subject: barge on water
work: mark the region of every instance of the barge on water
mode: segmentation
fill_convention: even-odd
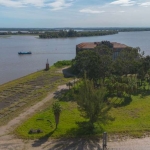
[[[32,54],[32,52],[28,51],[30,52],[18,52],[19,55],[30,54]]]

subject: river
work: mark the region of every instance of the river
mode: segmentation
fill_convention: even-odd
[[[113,35],[99,36],[90,37],[70,38],[48,39],[40,39],[36,36],[19,35],[13,36],[0,36],[0,84],[6,83],[7,82],[21,77],[45,68],[45,65],[48,58],[48,60],[50,65],[52,65],[59,60],[69,60],[74,58],[75,57],[76,45],[82,42],[98,42],[103,40],[107,40],[113,42],[117,42],[128,45],[129,46],[136,47],[140,47],[142,51],[144,51],[146,55],[150,55],[150,31],[145,31],[143,32],[121,32],[117,34]],[[25,55],[21,56],[17,54],[21,51],[22,52],[32,51],[32,55]]]

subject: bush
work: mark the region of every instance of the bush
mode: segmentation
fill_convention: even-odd
[[[55,63],[54,62],[54,66],[59,68],[60,67],[67,66],[71,65],[71,60],[62,60],[64,61],[59,61]]]

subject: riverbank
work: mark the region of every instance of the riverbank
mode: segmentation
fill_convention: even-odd
[[[6,124],[16,116],[22,112],[22,111],[31,106],[42,100],[48,93],[53,91],[56,90],[56,89],[58,85],[66,83],[69,79],[68,78],[64,78],[64,75],[57,70],[61,70],[59,69],[55,68],[51,68],[51,69],[47,71],[43,70],[33,73],[29,75],[15,80],[4,84],[0,86],[0,125],[2,125]]]
[[[18,150],[22,149],[26,150],[30,149],[41,150],[41,149],[46,150],[61,149],[65,150],[72,149],[86,149],[88,150],[93,149],[97,149],[101,150],[102,148],[102,139],[100,138],[66,138],[55,139],[47,138],[34,140],[24,139],[19,139],[15,136],[14,135],[10,135],[15,127],[19,124],[23,122],[30,116],[46,108],[47,108],[47,106],[51,104],[53,100],[52,97],[54,96],[53,92],[54,93],[52,89],[50,89],[46,92],[45,90],[45,93],[43,88],[44,88],[47,89],[50,82],[47,78],[54,79],[53,76],[58,76],[62,78],[59,80],[55,80],[55,82],[57,82],[53,88],[58,91],[65,88],[69,88],[65,86],[67,85],[60,86],[57,90],[57,86],[64,83],[69,82],[67,81],[71,79],[65,79],[63,78],[62,69],[52,68],[51,70],[47,71],[41,71],[37,72],[25,77],[14,81],[13,82],[9,82],[9,84],[5,84],[2,89],[0,87],[0,91],[4,89],[3,93],[4,92],[6,92],[6,87],[14,91],[14,87],[16,88],[19,83],[25,85],[20,88],[27,88],[23,90],[25,93],[29,86],[32,94],[33,94],[32,88],[31,88],[33,83],[36,84],[36,88],[34,88],[35,92],[38,88],[42,88],[42,92],[44,92],[45,96],[34,103],[29,103],[28,107],[22,107],[19,114],[15,115],[18,116],[13,119],[12,117],[11,120],[7,125],[0,127],[0,149],[2,150],[6,150],[11,149]],[[127,136],[122,136],[118,135],[118,136],[115,135],[110,137],[107,146],[109,150],[119,149],[122,150],[135,150],[133,149],[140,150],[149,150],[150,148],[150,138],[146,136],[142,138],[135,139],[131,139],[131,137]],[[136,112],[132,112],[132,115],[136,116],[135,115]],[[123,115],[125,111],[123,110],[121,115]],[[41,81],[40,83],[41,85],[39,85],[39,80]],[[42,85],[43,81],[45,86]],[[142,100],[146,102],[146,99]],[[63,82],[58,82],[61,80]],[[127,116],[128,113],[124,115]],[[37,82],[33,82],[33,80],[35,81]],[[128,110],[126,105],[126,109]],[[32,102],[32,99],[30,99],[31,101]],[[131,128],[131,123],[130,126]]]
[[[50,66],[54,64],[56,62],[60,60],[70,60],[75,58],[76,52],[76,45],[83,42],[105,41],[106,40],[111,42],[115,42],[122,43],[129,46],[134,47],[140,47],[142,52],[144,50],[146,55],[150,54],[149,47],[150,49],[150,31],[144,31],[142,32],[121,32],[117,34],[113,35],[99,36],[88,37],[70,38],[45,39],[40,39],[34,36],[22,36],[24,35],[13,36],[6,38],[0,38],[0,84],[2,84],[13,80],[29,74],[35,72],[44,68],[47,60],[48,59]],[[21,51],[25,51],[23,52],[31,51],[33,55],[27,56],[18,56],[18,52],[20,52]]]

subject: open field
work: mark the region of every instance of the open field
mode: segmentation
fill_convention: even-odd
[[[16,129],[16,133],[23,138],[27,138],[31,139],[45,137],[49,138],[51,136],[56,138],[57,137],[69,137],[74,136],[71,131],[69,134],[69,130],[73,128],[75,129],[78,127],[76,123],[78,121],[83,121],[84,119],[80,116],[79,111],[75,108],[77,108],[77,106],[75,102],[61,102],[62,109],[62,113],[60,117],[60,122],[58,126],[58,129],[55,130],[55,124],[54,117],[51,106],[50,106],[45,110],[36,114]],[[44,132],[43,133],[37,134],[30,134],[28,133],[30,129],[40,129]]]
[[[60,117],[60,123],[57,130],[55,130],[54,118],[51,107],[51,102],[57,99],[52,99],[43,105],[45,107],[40,108],[37,112],[30,115],[31,117],[20,125],[15,131],[16,135],[24,139],[19,139],[11,135],[4,135],[0,137],[0,149],[26,149],[35,149],[39,150],[43,149],[47,150],[48,149],[76,149],[74,148],[83,149],[102,149],[101,144],[102,146],[101,134],[103,131],[107,131],[109,136],[108,149],[139,149],[148,150],[150,146],[149,145],[150,138],[146,136],[149,136],[149,111],[150,103],[149,101],[150,97],[148,92],[147,95],[142,96],[140,95],[133,96],[128,102],[121,105],[122,100],[118,98],[117,105],[110,111],[111,115],[116,119],[108,125],[104,126],[102,130],[97,126],[93,134],[89,134],[90,132],[83,128],[80,128],[76,122],[82,122],[86,120],[81,117],[77,107],[76,101],[71,101],[67,99],[67,101],[62,99],[60,103],[63,109],[62,113]],[[28,134],[30,129],[41,129],[44,133],[34,134]],[[51,73],[60,75],[61,71],[53,69]],[[146,137],[142,139],[130,139],[131,136],[138,137]],[[56,87],[58,83],[66,82],[68,81],[62,77],[62,82],[57,82]],[[17,82],[18,80],[8,83],[10,86]],[[54,95],[58,96],[59,92],[54,92]],[[26,106],[31,108],[30,103]],[[23,112],[18,110],[17,113],[21,113]],[[82,136],[84,138],[76,138]],[[60,139],[51,139],[53,138],[58,138]],[[37,139],[35,140],[28,140],[30,139]],[[19,79],[19,80],[23,80],[23,78]],[[59,138],[60,137],[66,137],[64,138]],[[24,106],[20,108],[25,108]],[[96,136],[97,138],[92,138]],[[74,136],[75,138],[70,138]],[[36,103],[36,101],[33,102]]]
[[[50,92],[56,89],[57,85],[60,84],[66,83],[68,79],[65,79],[62,73],[58,72],[56,68],[52,67],[53,68],[48,71],[42,70],[24,77],[7,83],[0,86],[0,125],[7,123],[10,120],[15,116],[21,112],[22,112],[22,110],[32,105],[41,100]]]
[[[60,103],[62,107],[62,112],[60,118],[60,122],[57,129],[55,129],[54,116],[52,112],[51,103],[59,98],[59,97],[62,92],[68,92],[67,90],[63,90],[60,92],[54,92],[59,84],[64,84],[68,82],[70,78],[66,79],[62,73],[62,69],[53,68],[48,71],[40,71],[30,75],[8,83],[0,86],[0,107],[0,111],[2,116],[0,119],[1,125],[8,122],[10,120],[15,116],[22,113],[29,108],[34,105],[34,106],[45,97],[46,97],[48,93],[54,93],[54,98],[47,102],[38,110],[30,115],[31,117],[23,122],[16,128],[14,132],[16,136],[24,139],[22,140],[20,139],[10,139],[9,141],[5,140],[5,136],[7,140],[7,134],[1,137],[2,140],[4,136],[4,143],[14,142],[14,144],[20,140],[21,140],[20,145],[28,148],[29,144],[32,149],[34,146],[40,149],[44,146],[42,149],[46,148],[45,146],[48,145],[51,147],[55,147],[58,146],[58,150],[60,141],[64,147],[68,137],[69,141],[68,147],[73,147],[72,142],[78,147],[80,142],[83,143],[85,138],[85,146],[87,142],[91,146],[89,143],[89,139],[94,139],[98,137],[98,140],[90,142],[97,144],[98,148],[101,141],[101,136],[104,131],[108,132],[109,141],[117,141],[116,148],[117,148],[118,141],[122,141],[127,140],[131,137],[146,137],[150,135],[150,114],[150,101],[149,90],[142,94],[137,94],[133,96],[124,103],[121,98],[117,98],[111,99],[116,101],[116,105],[111,109],[110,113],[113,118],[114,116],[114,121],[110,122],[106,125],[102,126],[95,124],[96,127],[93,133],[86,129],[86,120],[80,116],[77,106],[76,101],[72,101],[72,99],[68,98],[69,93],[65,95],[63,99],[61,99]],[[43,131],[42,133],[29,134],[30,129],[39,129]],[[64,139],[58,139],[54,144],[52,138],[60,138],[60,137]],[[114,143],[110,143],[110,147],[114,147]],[[33,141],[27,141],[30,139],[38,139]],[[4,146],[1,141],[0,148]],[[41,144],[44,140],[45,141],[45,145]],[[81,123],[85,125],[81,127]],[[81,141],[79,137],[83,137]],[[23,102],[25,103],[23,106]],[[36,146],[39,145],[39,147]]]
[[[149,120],[150,114],[150,95],[144,96],[138,95],[136,96],[132,96],[132,99],[126,104],[125,105],[113,108],[112,109],[110,112],[112,116],[113,116],[115,120],[103,128],[107,131],[112,134],[117,134],[129,135],[135,137],[149,136],[150,130],[150,118]]]
[[[141,95],[136,95],[138,96],[132,96],[132,99],[127,103],[123,105],[119,105],[122,100],[118,98],[118,106],[112,108],[110,112],[111,115],[114,119],[115,120],[110,122],[106,125],[103,125],[95,124],[96,127],[94,133],[89,133],[91,132],[86,129],[86,125],[82,128],[78,125],[82,122],[86,120],[80,116],[80,112],[78,111],[76,102],[74,101],[60,101],[60,105],[61,104],[63,109],[62,113],[60,117],[60,124],[58,125],[58,129],[55,130],[54,115],[53,115],[51,106],[47,107],[46,109],[41,112],[38,113],[25,122],[20,126],[16,129],[16,133],[21,137],[34,139],[35,138],[43,138],[43,137],[47,138],[51,137],[55,138],[66,137],[83,137],[88,136],[93,137],[101,137],[101,136],[104,131],[108,132],[109,138],[110,140],[119,139],[125,139],[131,137],[142,137],[149,136],[150,126],[150,118],[149,120],[150,114],[150,100],[149,102],[150,96],[147,96],[141,97]],[[35,134],[30,134],[28,133],[30,129],[40,129],[44,132],[43,133]]]

